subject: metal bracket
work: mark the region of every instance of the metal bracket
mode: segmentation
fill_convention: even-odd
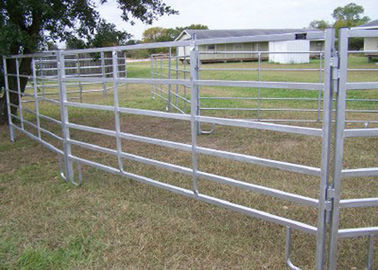
[[[333,187],[329,186],[327,189],[327,197],[325,203],[326,216],[326,220],[327,224],[330,224],[331,220],[331,217],[333,209],[333,200],[335,196],[335,190]]]
[[[58,156],[59,164],[59,169],[61,178],[66,182],[68,182],[67,178],[64,173],[63,170],[62,158],[59,154]]]
[[[327,200],[332,200],[335,196],[335,189],[333,187],[329,186],[327,189]]]
[[[290,258],[291,248],[291,228],[289,227],[287,227],[286,236],[285,257],[287,266],[292,270],[300,270],[302,269],[296,266],[292,263]]]
[[[74,179],[68,179],[64,173],[63,168],[63,163],[62,158],[59,154],[58,157],[59,163],[60,175],[62,179],[64,179],[65,182],[69,182],[74,185],[76,186],[80,186],[82,183],[82,173],[81,166],[80,162],[77,162],[78,176],[78,182],[74,181]]]
[[[206,131],[202,130],[200,126],[199,127],[199,135],[208,135],[212,134],[215,129],[215,125],[216,124],[212,123],[212,126],[210,130]]]
[[[338,80],[340,77],[340,70],[337,68],[333,68],[332,71],[332,79],[334,80]]]
[[[331,67],[333,67],[338,68],[339,64],[337,63],[339,63],[339,59],[337,55],[334,55],[334,56],[330,58],[330,63]]]

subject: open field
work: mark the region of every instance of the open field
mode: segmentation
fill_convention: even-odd
[[[180,269],[184,268],[205,269],[285,269],[284,250],[285,228],[145,185],[89,167],[83,166],[84,184],[78,188],[66,183],[60,178],[57,156],[37,143],[17,133],[16,143],[10,143],[7,127],[1,127],[0,132],[0,233],[0,268],[9,269],[125,269]],[[258,130],[217,126],[214,134],[198,136],[198,145],[211,148],[317,167],[320,167],[321,138]],[[319,180],[315,177],[226,160],[199,154],[199,170],[316,198],[319,191]],[[317,209],[308,207],[200,179],[200,192],[316,226]],[[121,114],[121,131],[129,133],[191,144],[190,122],[159,118]],[[377,166],[378,138],[355,138],[346,140],[344,168]],[[122,139],[122,149],[126,152],[191,168],[191,153]],[[150,85],[127,85],[119,88],[120,106],[156,110],[165,109],[165,104],[157,98],[150,99]],[[126,171],[146,176],[167,183],[190,189],[192,185],[191,177],[135,162],[124,160],[123,164]],[[364,269],[366,258],[366,238],[340,241],[339,269]],[[69,122],[114,130],[114,112],[69,108]],[[314,269],[315,237],[294,231],[292,261],[305,269]],[[378,182],[372,178],[350,178],[343,180],[342,198],[377,197]],[[341,211],[341,228],[373,226],[378,223],[376,209],[357,209]],[[261,79],[269,81],[319,81],[318,72],[264,72]],[[70,138],[116,149],[116,138],[72,129]],[[257,96],[257,89],[208,87],[201,89],[203,96]],[[255,80],[258,73],[202,71],[201,79]],[[117,167],[117,157],[72,146],[74,155]],[[318,97],[318,91],[264,89],[261,94],[266,97]],[[317,108],[317,101],[266,101],[265,108]],[[112,93],[110,89],[105,97],[102,93],[84,93],[82,102],[113,105]],[[133,63],[128,66],[128,77],[150,77],[149,63]],[[204,100],[202,106],[233,106],[256,107],[257,101],[224,101]],[[267,112],[263,115],[267,117],[307,118],[316,119],[316,113]],[[252,118],[256,117],[256,112],[202,111],[206,115]],[[40,112],[60,120],[59,106],[41,101]],[[377,72],[364,71],[350,77],[351,81],[378,81]],[[378,109],[378,102],[366,103],[355,101],[347,104],[350,109]],[[378,99],[377,91],[349,91],[350,97]],[[363,57],[353,57],[351,62],[352,67],[377,68]],[[202,65],[204,67],[256,67],[256,62]],[[378,120],[375,113],[348,113],[348,119]],[[41,126],[60,136],[62,130],[59,126],[43,120]],[[60,142],[45,135],[44,139],[61,148]],[[24,111],[24,118],[35,123],[35,116]],[[320,63],[316,60],[300,67],[317,67]],[[320,123],[301,123],[301,125],[320,127]],[[34,103],[24,103],[24,107],[34,110]],[[264,62],[263,66],[286,67]],[[35,130],[25,125],[26,129],[34,134]],[[348,125],[362,127],[363,123]],[[186,90],[180,87],[180,94]],[[71,86],[68,90],[78,88]]]

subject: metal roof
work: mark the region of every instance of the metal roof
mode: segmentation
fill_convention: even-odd
[[[218,38],[235,37],[249,36],[268,35],[275,34],[298,33],[304,33],[314,31],[320,31],[316,29],[244,29],[236,30],[232,29],[228,30],[204,30],[186,29],[175,39],[178,40],[182,37],[185,32],[191,37],[193,37],[193,34],[196,34],[196,39],[209,39]]]
[[[367,29],[372,28],[378,28],[378,19],[376,20],[374,20],[368,23],[355,27],[356,28],[363,28]]]

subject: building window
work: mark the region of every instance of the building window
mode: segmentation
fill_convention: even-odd
[[[213,43],[212,45],[208,45],[207,48],[209,50],[215,50],[215,46]]]
[[[238,51],[236,50],[241,50],[242,48],[242,44],[234,44],[233,49],[233,50]]]

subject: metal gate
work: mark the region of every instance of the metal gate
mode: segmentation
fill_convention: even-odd
[[[344,139],[351,137],[378,137],[378,128],[373,127],[345,129],[347,109],[347,91],[359,89],[365,90],[378,89],[378,82],[347,82],[348,62],[348,39],[354,37],[378,37],[378,30],[357,30],[341,29],[338,53],[335,47],[335,30],[329,29],[323,32],[308,32],[305,36],[306,40],[325,39],[324,51],[318,53],[325,59],[318,71],[324,74],[318,82],[252,81],[199,79],[200,57],[199,45],[265,41],[280,41],[295,40],[298,36],[294,33],[273,35],[204,40],[195,40],[125,46],[119,47],[58,51],[47,54],[16,55],[3,58],[11,140],[14,141],[14,129],[18,130],[57,153],[61,166],[61,175],[66,181],[77,185],[81,183],[81,166],[86,165],[215,205],[221,206],[254,217],[287,227],[286,250],[286,261],[289,268],[300,269],[290,260],[291,230],[296,230],[313,235],[316,239],[316,269],[325,269],[325,257],[328,257],[328,269],[336,269],[338,239],[362,236],[369,236],[367,268],[373,269],[374,239],[378,234],[378,227],[356,228],[339,228],[340,209],[356,207],[378,207],[378,198],[366,198],[340,199],[342,178],[351,177],[378,177],[378,167],[343,169],[343,157]],[[263,89],[294,89],[304,91],[315,91],[320,95],[315,100],[318,104],[316,121],[321,122],[321,128],[275,123],[274,119],[237,119],[201,115],[200,97],[200,87],[233,87]],[[216,125],[303,135],[321,139],[321,163],[317,167],[215,149],[201,146],[196,141],[200,134],[213,132],[201,131],[200,124]],[[319,179],[319,187],[318,197],[314,198],[269,187],[255,184],[199,170],[198,159],[199,154],[305,175],[314,176]],[[317,209],[318,215],[316,226],[238,204],[202,193],[199,184],[200,179],[235,187],[256,193],[270,196]],[[183,143],[123,132],[121,128],[120,117],[124,114],[138,115],[185,121],[191,125],[191,144]],[[192,159],[191,167],[181,166],[129,153],[122,149],[122,140],[146,143],[191,153]],[[120,84],[131,85],[150,85],[152,97],[158,96],[164,99],[167,105],[167,110],[176,109],[177,113],[120,106],[119,91]],[[151,55],[151,78],[134,78],[126,76],[127,70],[120,71],[120,62],[125,66],[123,52],[155,48],[169,48],[169,55]],[[129,172],[123,165],[125,159],[192,176],[192,189],[187,189]],[[108,129],[73,123],[69,119],[69,108],[89,109],[114,113],[115,129]],[[72,139],[69,134],[72,129],[109,136],[116,139],[115,149]],[[114,156],[118,161],[118,168],[80,157],[71,152],[72,145]],[[113,96],[113,105],[107,105],[85,102],[82,97],[85,84],[95,85],[102,93]],[[179,55],[175,56],[175,67],[172,67],[172,48],[191,46],[189,58],[185,55],[184,63],[191,66],[189,70],[179,68]],[[49,102],[60,108],[60,119],[39,112],[40,102]],[[78,59],[84,54],[101,60],[96,65],[91,61],[86,65],[72,67],[69,63]],[[41,118],[61,126],[62,134],[58,135],[42,127],[40,123]],[[33,72],[31,76],[20,74],[19,61],[30,58]],[[21,79],[28,77],[33,94],[21,93]],[[38,90],[42,83],[44,88],[58,85],[59,89],[48,97],[45,92],[41,94]],[[49,75],[43,74],[43,68],[37,68],[44,61],[49,61],[55,64],[49,71]],[[15,61],[17,70],[13,73],[7,72],[7,61]],[[166,78],[162,75],[162,65],[164,59],[169,60]],[[8,82],[9,76],[17,79],[16,89],[11,89]],[[36,120],[35,124],[23,117],[24,112],[32,114]],[[336,123],[334,147],[332,150],[332,124]],[[48,135],[62,146],[57,146],[43,138]],[[10,102],[10,93],[17,94],[19,102]],[[34,110],[23,108],[25,102],[34,103]],[[190,108],[190,114],[186,113],[187,108],[178,106],[180,100]],[[78,171],[75,177],[73,166],[75,162],[78,166]],[[19,116],[13,113],[12,107],[18,108]],[[79,97],[69,97],[75,93],[79,93]],[[28,131],[26,127],[34,129],[36,133]],[[167,92],[163,92],[163,86],[168,87]],[[67,90],[77,86],[79,90]],[[94,68],[98,73],[87,71]],[[175,69],[175,78],[170,72]],[[377,109],[368,113],[378,113]],[[180,71],[184,74],[183,78],[179,75]],[[336,110],[336,119],[332,114]],[[330,156],[334,149],[335,156]],[[22,96],[28,99],[21,101]],[[334,97],[337,105],[333,105]],[[190,78],[185,74],[190,72]]]

